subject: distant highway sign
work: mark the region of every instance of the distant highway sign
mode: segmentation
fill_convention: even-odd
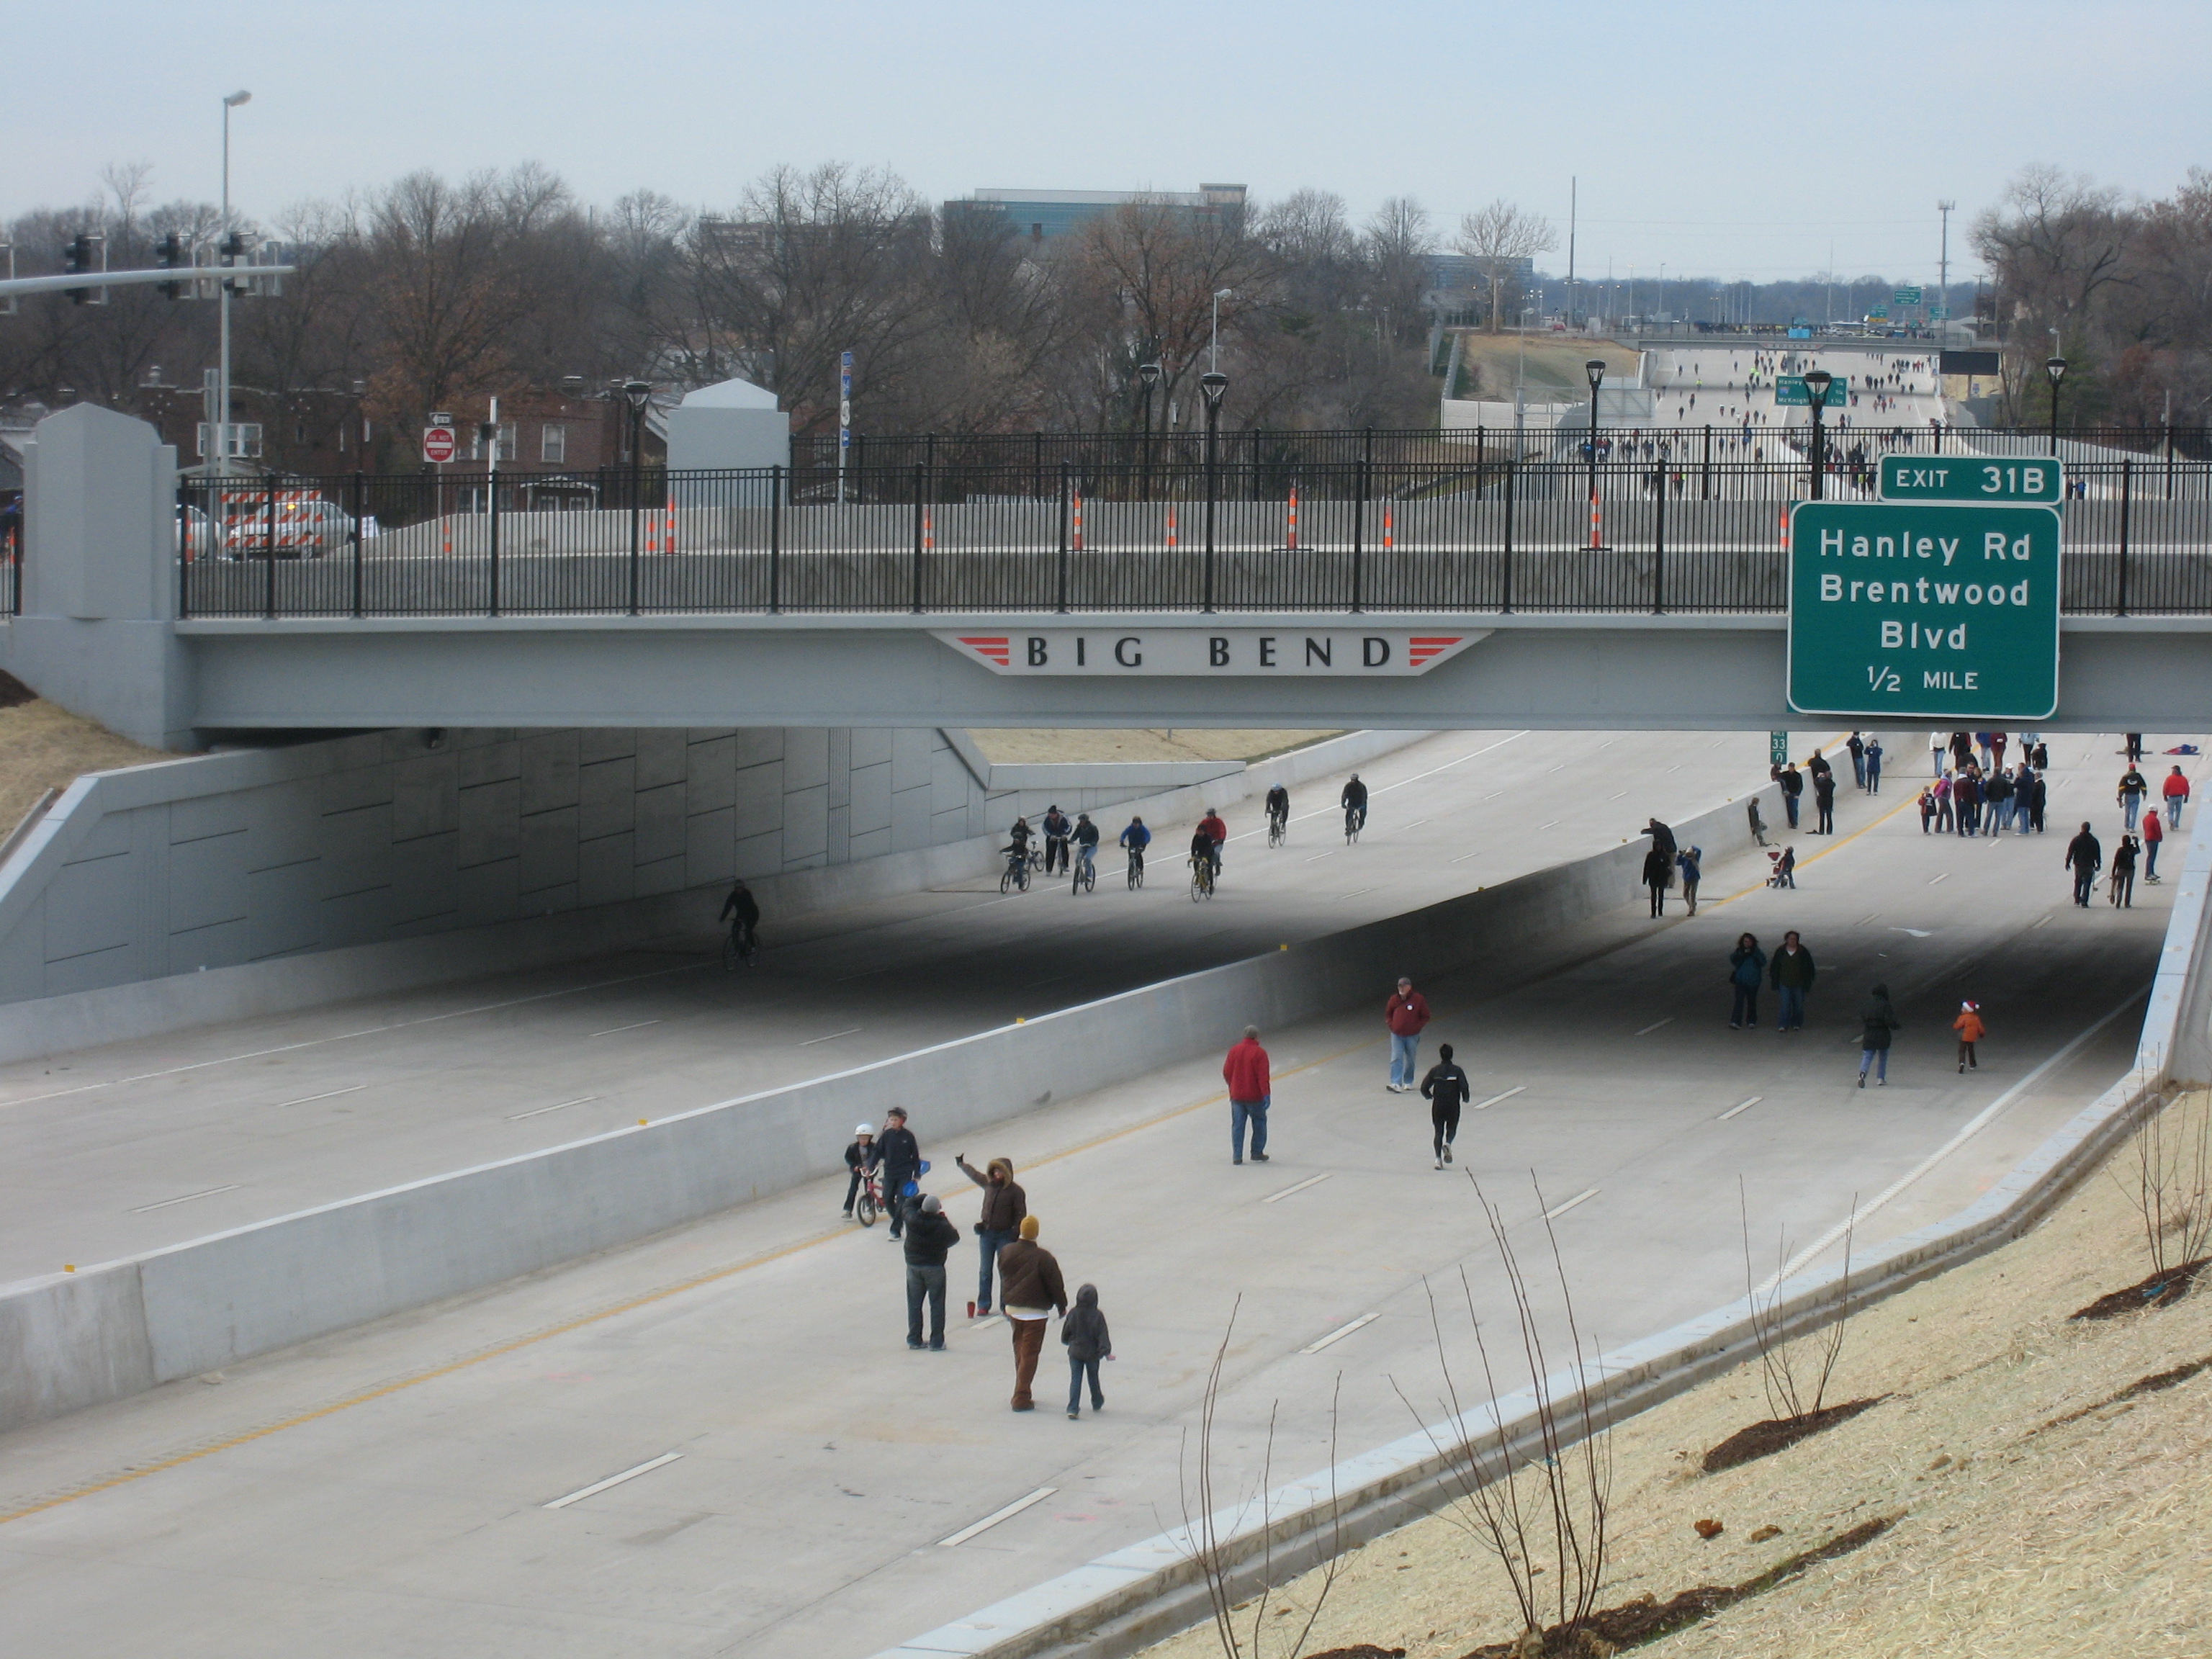
[[[1784,375],[1777,378],[1774,398],[1778,406],[1810,406],[1811,399],[1806,380],[1802,376]],[[1836,375],[1831,381],[1822,405],[1827,408],[1841,408],[1848,405],[1848,378]]]
[[[1917,306],[1922,302],[1923,291],[1919,286],[1900,287],[1893,290],[1893,303],[1900,306]]]

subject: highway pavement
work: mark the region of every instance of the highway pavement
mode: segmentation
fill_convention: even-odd
[[[1879,799],[1844,790],[1834,841],[1799,835],[1800,888],[1766,890],[1755,855],[1711,869],[1700,915],[1650,921],[1639,903],[1424,988],[1437,1012],[1422,1055],[1453,1041],[1478,1087],[1449,1170],[1433,1169],[1423,1104],[1385,1091],[1382,1000],[1266,1036],[1278,1066],[1270,1162],[1231,1167],[1217,1064],[1209,1057],[947,1144],[916,1123],[951,1215],[965,1230],[976,1208],[951,1155],[1012,1157],[1071,1285],[1096,1282],[1115,1335],[1104,1413],[1067,1421],[1059,1344],[1049,1340],[1036,1413],[1011,1413],[1006,1329],[956,1317],[946,1353],[906,1351],[899,1250],[834,1218],[842,1183],[822,1182],[584,1263],[27,1431],[0,1442],[0,1605],[23,1652],[250,1656],[481,1652],[565,1656],[736,1654],[827,1659],[866,1655],[1182,1520],[1207,1366],[1225,1354],[1214,1437],[1218,1488],[1243,1493],[1402,1433],[1437,1408],[1447,1362],[1462,1395],[1480,1395],[1465,1304],[1492,1323],[1511,1316],[1474,1181],[1507,1222],[1558,1358],[1565,1351],[1544,1214],[1585,1336],[1611,1346],[1741,1294],[1747,1230],[1757,1275],[1861,1210],[1856,1249],[1957,1208],[2127,1067],[2170,890],[2141,887],[2133,910],[2072,908],[2061,860],[2069,825],[2088,816],[2112,838],[2112,739],[2057,740],[2050,834],[1984,842],[1921,835],[1903,756]],[[1803,1033],[1729,1030],[1726,956],[1743,930],[1771,946],[1796,927],[1821,964]],[[1858,1002],[1875,979],[1890,984],[1903,1022],[1887,1089],[1855,1088]],[[1519,821],[1620,812],[1579,775],[1523,791]],[[1978,1073],[1957,1073],[1948,1020],[1967,995],[1990,1020]],[[963,1240],[952,1272],[957,1313],[975,1258]],[[2113,1283],[2137,1271],[2115,1240]]]
[[[1653,814],[1678,817],[1745,792],[1765,777],[1765,735],[1504,732],[1443,733],[1367,766],[1373,817],[1358,847],[1344,844],[1334,778],[1295,790],[1290,846],[1268,850],[1257,799],[1228,810],[1233,838],[1218,896],[1192,904],[1182,855],[1190,823],[1158,825],[1147,886],[1132,893],[1118,853],[1103,855],[1097,890],[1079,898],[1060,878],[1004,898],[994,877],[790,920],[769,915],[760,966],[726,975],[714,936],[674,937],[623,956],[175,1034],[0,1067],[0,1281],[115,1258],[883,1058],[1390,915],[1619,843]],[[1127,811],[1107,819],[1110,843]]]

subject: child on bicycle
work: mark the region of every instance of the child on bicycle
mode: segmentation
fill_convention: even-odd
[[[848,1186],[842,1213],[845,1218],[854,1218],[855,1203],[864,1182],[880,1164],[881,1153],[874,1140],[872,1126],[864,1121],[856,1127],[854,1140],[845,1151],[845,1160],[848,1169]]]

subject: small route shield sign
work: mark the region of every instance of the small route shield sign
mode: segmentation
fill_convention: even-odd
[[[2057,712],[2059,644],[2059,514],[2049,507],[1799,502],[1791,512],[1787,699],[1790,708],[1808,713],[1934,720],[2035,720]]]

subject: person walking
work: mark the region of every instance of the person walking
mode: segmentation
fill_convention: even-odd
[[[1962,1002],[1960,1011],[1952,1024],[1958,1036],[1958,1070],[1961,1074],[1971,1069],[1978,1069],[1976,1046],[1984,1034],[1985,1027],[1978,1003],[1970,1000]]]
[[[2045,810],[2047,799],[2047,787],[2043,762],[2039,761],[2036,769],[2030,813],[2030,828],[2039,835],[2045,830]],[[2037,753],[2042,753],[2039,744]]]
[[[885,1127],[878,1140],[884,1178],[884,1188],[891,1222],[889,1236],[894,1241],[901,1239],[907,1211],[903,1201],[908,1184],[919,1179],[922,1162],[917,1139],[907,1127],[907,1114],[903,1109],[894,1107],[887,1113]]]
[[[1758,994],[1769,960],[1752,933],[1741,933],[1729,959],[1729,981],[1734,994],[1729,1025],[1731,1029],[1756,1029]]]
[[[1949,743],[1948,734],[1941,732],[1931,732],[1929,736],[1929,744],[1931,755],[1932,777],[1940,779],[1945,772],[1944,759]]]
[[[1835,786],[1832,770],[1823,770],[1814,775],[1813,783],[1816,810],[1816,823],[1813,834],[1832,835],[1834,831],[1832,813]]]
[[[1052,804],[1042,821],[1041,826],[1044,838],[1044,873],[1049,878],[1056,870],[1066,871],[1069,857],[1069,839],[1073,832],[1072,823],[1055,804]]]
[[[1988,799],[1988,834],[1993,838],[2001,836],[2010,816],[2013,793],[2013,781],[2003,770],[1997,770],[1987,781],[1985,790]]]
[[[2092,833],[2090,823],[2084,820],[2079,834],[2069,842],[2063,866],[2072,870],[2074,881],[2074,902],[2078,907],[2086,908],[2102,862],[2101,846]]]
[[[1222,1067],[1231,1108],[1232,1164],[1243,1164],[1247,1125],[1250,1127],[1251,1155],[1255,1163],[1267,1163],[1267,1115],[1271,1102],[1270,1059],[1259,1041],[1258,1027],[1248,1024],[1240,1041],[1229,1050]]]
[[[1956,823],[1956,833],[1961,836],[1972,836],[1978,830],[1982,791],[1980,782],[1974,768],[1971,763],[1954,776],[1953,788],[1953,802]]]
[[[2133,886],[2141,843],[2132,833],[2124,833],[2114,851],[2109,878],[2109,900],[2113,908],[2131,908]]]
[[[1085,1283],[1078,1288],[1075,1304],[1062,1322],[1061,1340],[1066,1349],[1071,1370],[1067,1418],[1079,1419],[1083,1384],[1088,1379],[1093,1413],[1103,1410],[1104,1401],[1098,1369],[1101,1361],[1113,1358],[1109,1326],[1098,1304],[1098,1291],[1094,1285]]]
[[[1955,772],[1962,770],[1973,760],[1974,746],[1972,734],[1963,732],[1954,732],[1950,734],[1949,745],[1953,757],[1952,769]]]
[[[1431,1101],[1435,1169],[1441,1170],[1452,1160],[1452,1147],[1460,1123],[1462,1109],[1471,1097],[1471,1084],[1464,1069],[1454,1063],[1452,1044],[1439,1044],[1439,1063],[1431,1068],[1419,1085],[1419,1094]]]
[[[1866,788],[1869,793],[1876,794],[1880,793],[1883,750],[1878,734],[1869,737],[1866,747],[1865,757]]]
[[[1863,791],[1866,789],[1867,781],[1865,764],[1865,743],[1859,732],[1854,729],[1849,735],[1846,746],[1852,762],[1856,785]]]
[[[969,1319],[988,1316],[992,1307],[994,1267],[999,1251],[1018,1237],[1019,1224],[1028,1212],[1024,1189],[1013,1180],[1013,1165],[1005,1158],[992,1158],[984,1171],[979,1172],[960,1154],[956,1156],[956,1166],[983,1191],[975,1234],[979,1247],[980,1263],[977,1297],[967,1305]]]
[[[1856,1086],[1863,1090],[1870,1065],[1876,1071],[1876,1086],[1886,1086],[1887,1059],[1893,1032],[1902,1028],[1892,1005],[1887,984],[1875,983],[1860,1012],[1863,1023],[1862,1052]]]
[[[1697,914],[1698,894],[1701,878],[1702,848],[1693,845],[1676,854],[1676,864],[1680,872],[1686,914],[1692,917]]]
[[[1803,946],[1800,934],[1795,930],[1785,933],[1782,948],[1774,954],[1769,966],[1770,984],[1778,992],[1777,1029],[1781,1035],[1803,1029],[1805,1000],[1814,985],[1817,969],[1811,952]]]
[[[926,1299],[930,1313],[929,1349],[944,1352],[947,1280],[946,1255],[960,1237],[959,1229],[942,1213],[941,1201],[931,1194],[904,1202],[909,1210],[904,1239],[907,1275],[906,1291],[908,1315],[907,1346],[911,1351],[923,1348],[923,1306]]]
[[[1010,1406],[1015,1413],[1034,1410],[1032,1388],[1048,1322],[1054,1313],[1066,1314],[1068,1303],[1058,1260],[1037,1243],[1041,1230],[1039,1217],[1033,1214],[1024,1217],[1017,1240],[1003,1248],[998,1260],[1002,1310],[1011,1327],[1016,1380]]]
[[[2125,758],[2131,768],[2139,764],[2143,757],[2144,748],[2142,732],[2130,732],[2125,734],[2124,744]]]
[[[1424,997],[1413,989],[1410,978],[1401,976],[1392,996],[1386,1004],[1386,1024],[1391,1037],[1391,1061],[1388,1090],[1394,1092],[1412,1092],[1416,1073],[1416,1059],[1419,1036],[1432,1017]]]
[[[2161,781],[2160,791],[2166,811],[2166,823],[2171,829],[2179,832],[2182,828],[2182,812],[2191,798],[2189,781],[2179,764],[2172,766],[2168,776]]]
[[[1954,830],[1956,808],[1954,799],[1957,780],[1948,773],[1938,779],[1935,786],[1937,811],[1936,827],[1937,833],[1950,833]]]
[[[854,1140],[846,1150],[845,1160],[848,1169],[848,1186],[841,1213],[846,1218],[853,1218],[857,1199],[866,1176],[878,1167],[882,1154],[874,1139],[874,1132],[870,1123],[863,1122],[856,1127]]]
[[[1788,827],[1794,830],[1799,827],[1799,814],[1800,802],[1804,788],[1804,777],[1798,772],[1795,762],[1790,762],[1785,766],[1778,781],[1781,789],[1788,822]]]
[[[1917,804],[1923,836],[1930,834],[1930,826],[1936,810],[1935,786],[1925,786],[1918,794]]]
[[[2157,858],[2164,836],[2159,811],[2152,808],[2142,815],[2142,842],[2145,860],[2144,878],[2145,884],[2162,884],[2156,872]]]
[[[2117,802],[2124,812],[2124,831],[2134,830],[2148,787],[2147,781],[2139,770],[2131,763],[2118,784]]]
[[[1649,893],[1650,917],[1656,919],[1663,916],[1664,896],[1672,884],[1674,874],[1669,854],[1656,842],[1647,851],[1644,861],[1642,878]]]

